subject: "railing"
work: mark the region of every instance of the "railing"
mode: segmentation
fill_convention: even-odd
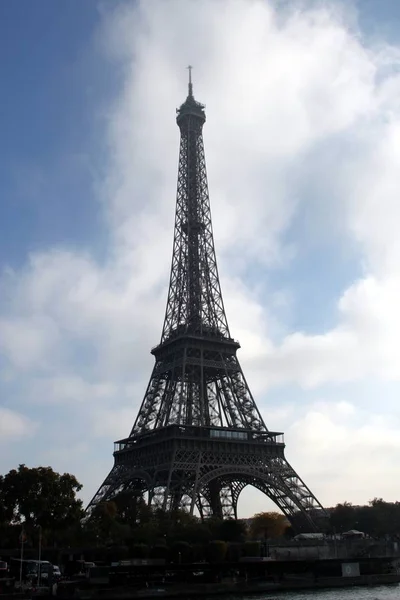
[[[224,335],[217,329],[203,323],[204,328],[202,332],[198,331],[191,331],[190,327],[182,323],[177,329],[173,330],[163,342],[151,348],[151,354],[161,345],[167,344],[180,338],[185,338],[190,337],[199,339],[203,339],[205,337],[232,344],[233,343],[240,347],[240,342],[233,338]]]
[[[284,439],[283,433],[277,432],[260,432],[249,430],[228,428],[226,427],[207,427],[175,425],[169,425],[169,426],[152,430],[114,443],[114,452],[119,452],[143,443],[149,442],[153,439],[159,441],[172,438],[181,437],[199,438],[217,440],[247,441],[270,445],[284,445]]]

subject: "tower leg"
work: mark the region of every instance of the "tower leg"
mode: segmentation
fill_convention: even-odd
[[[190,514],[193,515],[194,509],[198,495],[198,484],[200,475],[201,465],[202,453],[200,450],[199,453],[196,470],[195,481],[193,488],[191,500],[190,510]]]
[[[223,517],[222,505],[221,500],[221,486],[219,481],[220,480],[216,479],[209,482],[208,486],[209,490],[210,508],[211,508],[212,516],[219,518]]]
[[[168,474],[167,484],[165,490],[163,503],[162,507],[165,512],[167,510],[168,498],[170,493],[171,481],[175,464],[176,454],[176,449],[173,454],[173,458],[171,462]]]
[[[222,517],[229,519],[237,519],[237,503],[235,499],[234,494],[232,483],[222,484],[220,491],[220,498]]]

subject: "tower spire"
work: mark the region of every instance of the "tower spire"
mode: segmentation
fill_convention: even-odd
[[[193,98],[193,92],[192,75],[192,71],[193,67],[190,65],[189,64],[187,68],[189,72],[188,92],[188,96],[191,98]]]

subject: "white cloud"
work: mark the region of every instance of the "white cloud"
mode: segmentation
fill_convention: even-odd
[[[0,351],[7,356],[8,356],[17,369],[25,370],[37,366],[46,369],[54,348],[60,341],[57,337],[57,328],[53,322],[44,315],[40,315],[36,317],[32,315],[31,317],[11,317],[0,320]]]
[[[244,370],[258,395],[275,385],[291,383],[310,388],[326,383],[373,377],[398,380],[400,323],[397,309],[400,299],[397,184],[400,153],[398,130],[400,126],[399,75],[387,68],[398,61],[398,51],[381,44],[378,49],[367,45],[350,27],[343,14],[326,6],[281,13],[267,2],[240,0],[194,3],[161,0],[123,5],[104,12],[99,38],[120,75],[122,84],[109,111],[104,143],[109,155],[103,178],[96,182],[110,233],[104,264],[88,253],[55,248],[32,254],[24,270],[6,271],[1,281],[0,350],[6,371],[25,382],[28,402],[70,405],[78,401],[91,429],[88,435],[118,437],[129,433],[153,362],[147,350],[157,343],[161,330],[171,249],[179,131],[173,121],[175,107],[185,98],[184,64],[194,62],[195,97],[207,103],[205,138],[217,251],[220,260],[222,285],[232,335],[241,341]],[[276,300],[285,296],[268,281],[268,268],[287,267],[294,252],[296,239],[285,238],[297,209],[316,199],[298,196],[298,179],[310,155],[334,144],[339,148],[334,163],[315,174],[307,164],[307,172],[324,182],[325,196],[318,200],[336,215],[350,243],[356,244],[362,259],[363,275],[341,294],[337,304],[337,324],[330,330],[313,335],[291,330],[275,316]],[[386,423],[380,423],[379,435],[370,435],[375,416],[360,427],[347,404],[337,404],[334,418],[327,408],[298,408],[287,414],[287,439],[300,455],[296,468],[307,470],[316,487],[323,486],[324,500],[346,491],[350,477],[369,498],[366,479],[359,470],[350,471],[343,462],[343,452],[355,452],[348,441],[353,435],[363,449],[378,449]],[[325,477],[321,483],[316,475],[319,454],[341,472],[336,493]],[[386,474],[376,468],[376,480],[389,481],[391,465]],[[393,433],[389,446],[400,457]],[[79,461],[83,461],[86,446],[80,446]],[[99,481],[87,481],[94,490]]]
[[[337,303],[338,324],[332,329],[316,336],[300,332],[291,333],[265,359],[271,379],[282,382],[289,379],[306,386],[315,386],[327,382],[350,381],[373,375],[384,380],[400,380],[400,352],[398,344],[400,329],[398,307],[400,300],[400,249],[397,223],[400,218],[398,198],[400,154],[400,106],[398,100],[400,81],[398,70],[394,69],[384,78],[377,77],[374,86],[369,92],[371,102],[368,116],[357,129],[351,128],[351,140],[342,146],[343,160],[333,165],[335,171],[329,185],[338,192],[342,204],[336,208],[341,211],[348,236],[357,244],[362,257],[363,275],[345,290]],[[375,56],[377,72],[390,58],[395,66],[399,60],[399,50],[389,48]]]
[[[27,435],[29,436],[33,434],[37,426],[29,419],[27,417],[5,407],[0,407],[0,444],[20,438]]]
[[[364,503],[376,496],[383,497],[388,501],[398,501],[398,489],[394,482],[396,476],[400,446],[400,419],[377,412],[369,413],[355,408],[352,404],[338,402],[337,404],[318,403],[307,407],[305,414],[286,430],[287,454],[289,461],[293,455],[296,462],[304,466],[303,476],[314,491],[319,490],[320,500],[327,506],[347,500],[356,503]]]
[[[94,383],[89,382],[80,377],[72,375],[65,375],[65,376],[30,379],[29,388],[26,393],[25,399],[35,405],[55,404],[59,403],[68,405],[71,404],[102,402],[115,398],[120,390],[118,386],[111,382],[98,380]],[[80,408],[76,407],[77,411]]]
[[[102,408],[93,415],[94,423],[94,432],[96,436],[103,437],[103,439],[115,440],[125,438],[129,434],[135,420],[137,412],[131,405],[129,408],[110,408],[106,409]]]

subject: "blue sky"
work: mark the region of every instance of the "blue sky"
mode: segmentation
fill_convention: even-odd
[[[98,235],[101,224],[96,201],[93,194],[91,169],[95,169],[99,158],[92,150],[95,143],[97,122],[101,117],[102,103],[108,103],[107,85],[113,78],[107,64],[101,65],[94,52],[94,35],[99,22],[98,3],[77,1],[56,3],[45,0],[37,5],[18,1],[2,3],[0,8],[1,30],[0,48],[3,58],[0,67],[1,79],[8,84],[4,88],[0,122],[2,134],[0,172],[4,197],[8,200],[0,205],[2,262],[14,264],[24,262],[27,252],[52,244],[84,244]]]
[[[67,0],[34,3],[12,0],[0,4],[0,75],[3,82],[0,149],[0,471],[5,472],[20,462],[51,465],[57,470],[74,472],[84,485],[84,499],[88,501],[112,465],[112,441],[129,433],[153,363],[148,350],[159,340],[169,272],[179,137],[173,114],[186,93],[186,63],[194,63],[195,95],[207,105],[207,122],[204,131],[215,235],[223,289],[232,334],[241,341],[240,360],[269,428],[286,431],[287,457],[325,505],[341,501],[365,502],[376,495],[398,500],[400,486],[392,482],[400,454],[399,374],[397,301],[400,297],[397,236],[400,111],[397,98],[400,90],[400,6],[389,0],[363,0],[355,3],[321,2],[206,1],[200,7],[183,1],[116,2]],[[239,509],[244,516],[267,506],[261,494],[246,489]],[[365,455],[372,457],[366,471]]]

